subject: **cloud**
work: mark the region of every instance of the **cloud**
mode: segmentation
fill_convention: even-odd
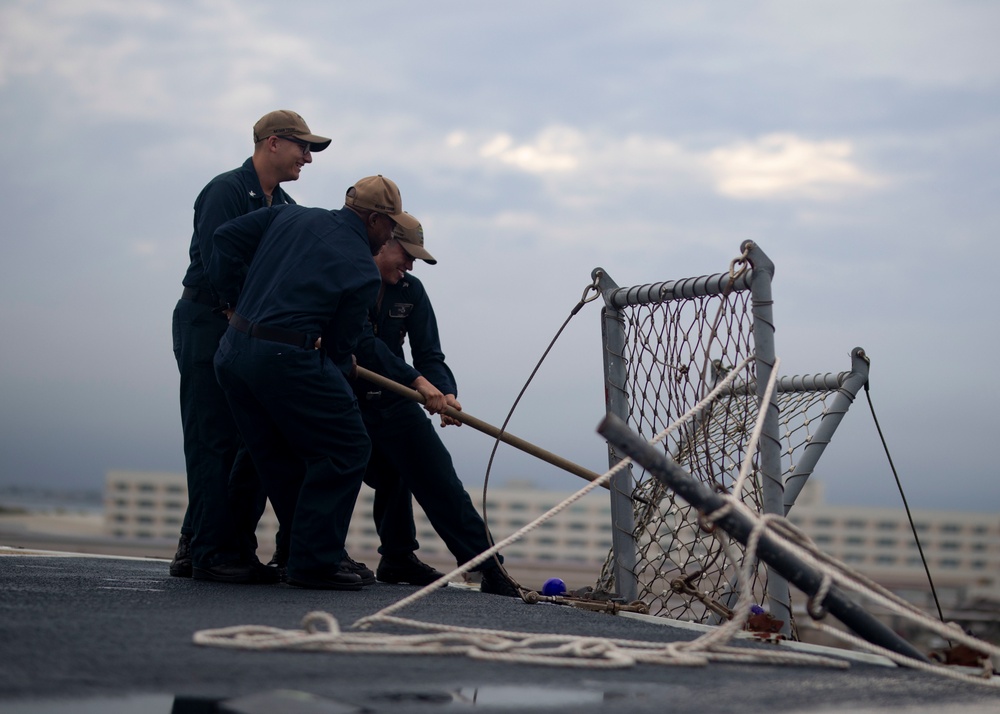
[[[849,189],[873,189],[885,181],[862,168],[855,159],[854,143],[846,139],[810,140],[792,133],[774,133],[705,149],[687,148],[680,142],[664,137],[645,135],[617,136],[565,126],[548,126],[533,137],[517,141],[506,132],[475,139],[466,131],[454,131],[444,138],[445,147],[465,153],[465,162],[478,160],[484,168],[495,165],[540,177],[556,198],[572,208],[597,203],[632,205],[638,196],[700,185],[724,198],[744,200],[766,200],[780,198],[830,200],[840,197]],[[589,187],[585,196],[575,192],[583,184]]]
[[[716,190],[722,195],[737,199],[808,198],[828,199],[836,197],[845,188],[868,188],[878,186],[880,181],[851,161],[854,146],[848,141],[808,141],[792,134],[770,134],[753,141],[746,141],[710,150],[706,158],[716,180]]]
[[[579,131],[566,127],[552,127],[545,130],[531,143],[515,145],[513,139],[507,134],[498,134],[479,148],[479,155],[487,159],[495,158],[503,163],[511,165],[530,173],[566,172],[575,170],[580,165],[577,155],[583,148],[583,136]]]
[[[284,77],[286,85],[324,78],[337,71],[337,64],[322,58],[328,56],[283,23],[275,25],[267,21],[272,15],[262,6],[255,8],[230,0],[191,3],[109,0],[81,3],[70,0],[19,1],[0,8],[0,86],[19,79],[45,83],[52,103],[50,110],[71,115],[83,111],[98,120],[119,119],[155,120],[166,124],[231,127],[273,102],[273,86]]]

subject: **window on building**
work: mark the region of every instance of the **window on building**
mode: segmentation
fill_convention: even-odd
[[[898,545],[898,541],[893,538],[880,538],[876,540],[876,545],[880,547],[895,547]]]
[[[850,545],[862,545],[865,541],[864,537],[855,535],[853,536],[848,536],[845,540],[846,543]]]
[[[865,529],[867,523],[863,520],[857,519],[850,519],[845,522],[845,527],[848,529],[858,530],[859,529]]]
[[[959,533],[962,529],[961,525],[952,523],[947,523],[941,526],[942,532],[947,533]]]
[[[892,530],[896,530],[897,526],[897,523],[893,521],[879,521],[877,525],[878,530],[887,531]]]
[[[141,492],[148,493],[155,492],[156,488],[153,484],[144,483],[139,485],[139,491]]]
[[[958,568],[961,562],[957,559],[951,558],[945,558],[940,560],[940,567],[944,568],[953,569]]]
[[[833,526],[833,520],[828,518],[817,518],[813,523],[814,527],[824,528]]]

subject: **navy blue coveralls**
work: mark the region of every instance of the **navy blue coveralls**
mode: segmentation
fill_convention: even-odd
[[[411,493],[424,511],[435,530],[461,565],[490,547],[484,523],[456,473],[451,456],[438,435],[432,422],[418,404],[386,391],[377,392],[377,387],[358,380],[362,416],[372,444],[372,451],[364,481],[376,489],[373,516],[381,539],[380,554],[392,557],[405,556],[418,548],[413,517]],[[414,368],[443,393],[457,395],[456,381],[442,353],[435,314],[422,283],[409,273],[396,285],[385,284],[382,297],[369,313],[375,335],[401,360],[405,359],[403,345],[408,336]],[[494,567],[490,560],[476,570]]]
[[[190,537],[193,566],[204,567],[236,562],[253,554],[257,544],[240,541],[238,533],[248,531],[246,525],[239,527],[235,520],[253,520],[260,485],[251,460],[238,455],[241,439],[226,398],[216,379],[212,360],[227,326],[226,318],[218,311],[219,301],[212,289],[205,270],[213,251],[213,234],[218,227],[229,220],[266,206],[266,199],[252,161],[249,157],[241,167],[217,176],[204,187],[194,203],[194,230],[189,252],[190,264],[183,281],[184,288],[173,314],[173,349],[180,373],[180,400],[189,502],[181,532]],[[292,198],[277,186],[272,195],[273,204],[294,204]]]
[[[216,231],[214,252],[208,268],[211,281],[223,300],[237,307],[215,357],[216,372],[283,531],[288,533],[288,580],[311,581],[335,575],[345,554],[344,542],[370,452],[370,443],[348,378],[355,353],[359,363],[373,363],[368,351],[376,348],[370,331],[364,336],[368,307],[376,301],[380,277],[372,258],[363,220],[349,209],[335,210],[289,206],[259,210],[227,223]],[[386,375],[409,384],[419,375],[402,361]],[[251,265],[243,283],[240,271],[245,263]],[[316,339],[322,336],[322,350],[314,349]]]

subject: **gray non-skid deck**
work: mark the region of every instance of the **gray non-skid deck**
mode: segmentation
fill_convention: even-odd
[[[297,629],[304,614],[317,609],[332,613],[344,627],[406,596],[415,588],[380,584],[354,593],[308,591],[282,586],[221,585],[168,577],[164,561],[35,555],[0,555],[0,712],[216,712],[213,702],[236,699],[242,711],[335,712],[541,711],[690,712],[808,712],[929,707],[937,711],[1000,712],[1000,692],[910,670],[854,662],[847,671],[818,667],[715,664],[705,667],[661,667],[642,665],[626,669],[594,670],[485,662],[459,656],[351,655],[309,652],[254,652],[196,646],[191,637],[197,630],[252,624]],[[685,629],[551,605],[536,605],[462,588],[444,588],[397,613],[402,617],[464,626],[661,641],[692,640],[697,634]],[[295,699],[288,690],[313,694],[311,700]]]

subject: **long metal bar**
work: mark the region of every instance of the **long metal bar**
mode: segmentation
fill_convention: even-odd
[[[634,490],[634,480],[631,467],[613,475],[611,486],[612,544],[614,559],[612,566],[616,591],[629,602],[638,600],[638,577],[637,573],[638,547],[634,537],[634,507],[631,496]],[[630,408],[628,395],[625,389],[626,380],[624,319],[620,312],[607,302],[609,295],[621,290],[602,268],[592,270],[592,278],[599,280],[599,289],[606,303],[602,311],[603,358],[605,375],[605,395],[607,412],[627,421]],[[609,467],[613,468],[622,458],[609,446]]]
[[[673,490],[705,516],[710,516],[726,504],[724,497],[699,482],[681,467],[668,459],[663,453],[629,430],[627,424],[613,415],[607,415],[598,428],[598,432],[664,484]],[[924,655],[844,594],[836,585],[832,585],[819,605],[858,635],[871,643],[922,662],[930,661]],[[766,530],[759,539],[756,553],[758,558],[793,584],[812,599],[818,594],[823,583],[823,575],[782,546],[779,539]],[[715,520],[715,524],[745,546],[754,527],[751,517],[737,509],[732,509]]]
[[[601,475],[568,460],[498,428],[467,413],[449,407],[444,411],[447,415],[476,430],[486,434],[550,464],[589,481],[597,480]],[[422,404],[424,400],[419,392],[362,367],[358,366],[357,371],[359,376],[379,386],[403,397]],[[610,488],[606,483],[604,488]]]
[[[775,385],[775,392],[780,394],[785,393],[802,393],[824,391],[834,391],[840,389],[844,383],[853,373],[849,372],[829,373],[802,375],[782,376],[777,379]],[[748,382],[736,380],[726,394],[741,395],[756,394],[757,386],[757,380],[752,380]]]
[[[869,360],[863,348],[857,347],[851,352],[852,362],[852,372],[848,373],[837,388],[837,393],[832,403],[826,411],[819,426],[806,446],[801,458],[785,481],[783,511],[784,515],[788,513],[815,467],[824,451],[857,395],[869,378]]]
[[[722,294],[728,290],[746,290],[751,286],[753,271],[749,270],[742,274],[730,287],[730,274],[724,273],[655,283],[625,288],[619,288],[618,286],[603,295],[606,305],[613,309],[662,302],[673,299],[685,299]]]

